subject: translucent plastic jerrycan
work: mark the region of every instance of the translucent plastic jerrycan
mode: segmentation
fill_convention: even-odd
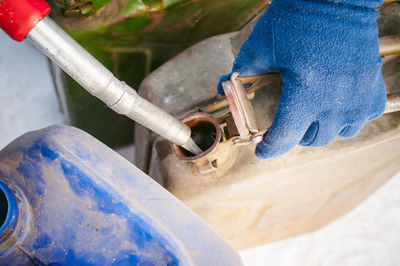
[[[0,265],[241,265],[241,261],[236,252],[182,203],[133,165],[91,136],[75,128],[64,126],[53,126],[48,128],[26,134],[17,139],[0,152],[0,200],[1,204],[0,219]]]

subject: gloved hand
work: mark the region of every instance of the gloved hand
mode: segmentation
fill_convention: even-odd
[[[376,20],[378,15],[374,9],[381,4],[382,0],[275,0],[271,4],[266,13],[258,22],[249,38],[243,45],[234,63],[232,72],[240,72],[241,77],[264,74],[272,70],[279,71],[283,80],[282,92],[272,125],[262,141],[256,148],[256,154],[261,160],[276,157],[286,153],[297,145],[315,147],[324,146],[330,143],[337,137],[353,137],[361,130],[365,123],[382,115],[386,101],[386,93],[381,71],[382,60],[379,55],[378,33]],[[229,79],[230,74],[221,77],[221,82]],[[220,83],[217,92],[224,94]]]

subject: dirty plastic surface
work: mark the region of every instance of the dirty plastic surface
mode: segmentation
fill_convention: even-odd
[[[195,215],[178,200],[134,166],[97,140],[80,130],[65,126],[54,126],[26,134],[14,141],[0,152],[0,189],[9,201],[6,222],[0,229],[0,265],[45,265],[54,263],[65,265],[241,265],[240,259],[235,251]]]

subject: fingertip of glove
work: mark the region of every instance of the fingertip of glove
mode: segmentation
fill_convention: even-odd
[[[289,151],[293,147],[289,147],[285,145],[281,145],[278,140],[274,142],[269,141],[264,138],[264,140],[257,145],[256,148],[255,153],[257,158],[261,160],[264,160],[276,158],[283,155]]]
[[[357,135],[362,129],[365,123],[364,122],[360,122],[360,123],[350,125],[346,125],[341,131],[339,134],[340,137],[345,138],[351,138]]]
[[[367,121],[372,121],[377,119],[383,115],[385,111],[386,107],[386,96],[385,94],[385,99],[380,102],[380,104],[375,104],[378,105],[376,106],[381,105],[375,109],[377,109],[374,114],[369,117]]]
[[[233,73],[229,73],[229,74],[222,75],[219,80],[217,88],[217,93],[220,95],[225,95],[222,85],[222,82],[224,82],[230,79],[230,78],[232,74]]]
[[[217,91],[218,95],[225,95],[224,92],[223,88],[222,87],[222,83],[220,82],[217,87]]]
[[[352,133],[350,136],[349,132],[351,128],[351,126],[350,125],[346,125],[341,131],[339,134],[339,136],[345,138],[349,138],[353,137]]]
[[[271,159],[277,157],[277,155],[273,154],[272,152],[272,154],[268,151],[270,150],[266,150],[257,146],[255,152],[256,157],[260,160],[264,160]]]
[[[302,139],[299,143],[299,145],[304,146],[310,146],[314,141],[315,140],[319,130],[319,123],[316,121],[314,121],[310,126],[306,132]]]

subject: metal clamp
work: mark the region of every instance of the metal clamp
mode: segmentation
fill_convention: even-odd
[[[224,120],[226,123],[226,138],[233,141],[233,145],[242,145],[255,144],[261,142],[262,139],[267,130],[260,130],[257,123],[255,115],[248,96],[251,93],[264,86],[263,80],[267,75],[240,77],[238,72],[232,74],[230,80],[222,83],[223,89],[230,108],[230,114]],[[386,108],[384,114],[400,111],[400,94],[398,93],[387,94],[387,99]],[[252,84],[249,88],[245,89],[243,84]]]
[[[250,79],[248,78],[240,78],[238,72],[232,74],[230,80],[222,83],[225,95],[228,102],[231,113],[231,116],[226,117],[227,129],[229,138],[232,140],[234,145],[245,145],[259,143],[262,139],[267,130],[260,130],[258,126],[254,112],[244,87],[244,84],[252,83],[258,80],[260,76],[255,76]]]

